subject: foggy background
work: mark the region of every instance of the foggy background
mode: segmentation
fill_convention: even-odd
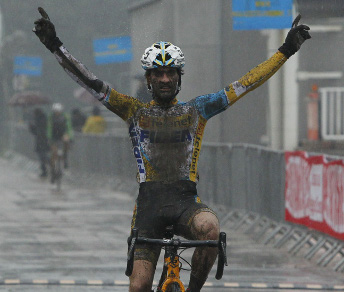
[[[109,82],[119,92],[135,96],[138,83],[134,76],[144,73],[139,60],[145,48],[157,41],[170,41],[181,48],[186,58],[185,74],[182,80],[182,89],[177,98],[186,101],[199,95],[218,91],[239,78],[274,53],[267,52],[267,34],[260,31],[232,31],[231,1],[227,0],[180,0],[176,1],[158,0],[88,0],[72,1],[64,0],[54,1],[32,0],[28,1],[14,0],[0,0],[0,7],[2,12],[1,81],[0,117],[3,136],[6,132],[5,125],[10,118],[6,102],[14,93],[13,58],[18,55],[37,56],[43,58],[43,69],[41,77],[30,77],[25,90],[39,90],[51,97],[54,102],[58,101],[64,104],[67,110],[77,107],[84,108],[88,106],[73,98],[73,91],[78,88],[77,84],[69,78],[57,63],[54,57],[39,41],[32,31],[34,21],[40,17],[36,7],[42,6],[48,13],[56,28],[57,34],[69,51],[92,71],[99,79]],[[343,25],[344,1],[299,0],[295,2],[296,11],[302,14],[302,23],[310,25],[312,38],[304,44],[299,52],[299,71],[342,71],[344,56],[342,45],[344,35],[342,30],[335,32],[320,32],[312,31],[312,26],[325,25]],[[208,123],[204,140],[214,142],[249,143],[270,146],[268,134],[268,86],[265,84],[249,94],[224,113],[215,117]],[[126,36],[132,37],[133,62],[96,65],[94,60],[92,42],[95,38]],[[320,86],[342,86],[344,77],[333,79],[299,80],[298,113],[298,145],[307,138],[307,127],[306,98],[314,82]],[[19,109],[12,109],[16,115],[20,115]],[[115,126],[124,127],[124,123],[120,121]],[[297,78],[295,75],[286,78]]]
[[[102,113],[106,118],[109,126],[105,134],[96,135],[76,133],[70,155],[70,165],[64,174],[61,193],[48,180],[39,178],[37,154],[34,150],[34,138],[27,128],[32,108],[10,107],[7,103],[15,93],[26,90],[38,90],[50,97],[53,102],[61,102],[68,112],[77,107],[89,115],[92,106],[74,98],[73,93],[79,87],[61,68],[52,54],[41,43],[32,31],[36,19],[40,18],[37,7],[44,7],[56,28],[57,34],[71,54],[88,67],[98,78],[110,83],[119,92],[135,96],[138,88],[138,76],[144,75],[140,60],[145,48],[157,41],[169,41],[180,47],[185,55],[186,63],[179,100],[186,101],[200,95],[218,91],[235,81],[273,54],[283,42],[281,31],[279,44],[268,52],[268,39],[271,31],[233,31],[231,0],[0,0],[0,179],[2,202],[1,207],[0,260],[6,264],[0,266],[1,279],[54,279],[48,290],[58,291],[57,280],[74,279],[84,281],[78,289],[88,292],[86,280],[99,278],[123,281],[126,262],[127,239],[138,185],[135,178],[137,171],[125,123],[104,107]],[[305,42],[297,55],[299,63],[298,71],[306,73],[336,72],[339,76],[301,79],[296,74],[288,75],[283,68],[272,79],[296,80],[298,87],[297,97],[282,82],[275,90],[276,95],[286,91],[284,103],[290,99],[297,100],[297,111],[290,113],[278,107],[270,110],[283,113],[278,126],[283,132],[296,120],[297,139],[292,149],[284,149],[285,141],[279,141],[281,146],[273,148],[269,136],[269,83],[265,84],[247,95],[226,111],[210,120],[207,125],[199,163],[200,180],[197,188],[204,202],[219,209],[219,218],[226,218],[232,208],[244,210],[235,225],[248,215],[253,216],[253,223],[260,215],[265,229],[267,217],[273,221],[270,230],[275,230],[275,222],[285,223],[285,150],[301,149],[307,137],[307,97],[314,83],[320,87],[343,86],[343,29],[344,0],[296,0],[294,9],[302,14],[302,22],[310,26],[312,39]],[[343,275],[333,271],[334,261],[328,269],[320,269],[316,257],[309,263],[299,254],[293,256],[281,249],[254,243],[244,235],[239,224],[239,237],[230,221],[221,220],[223,228],[230,237],[230,263],[222,281],[250,283],[263,281],[274,285],[275,291],[278,283],[295,283],[298,288],[305,283],[323,283],[330,287],[340,283],[343,288]],[[131,36],[133,60],[129,62],[97,65],[94,58],[93,40],[105,37]],[[13,74],[14,58],[19,55],[40,57],[43,61],[42,75],[38,77],[28,76],[22,79]],[[51,111],[51,103],[42,107],[47,114]],[[31,291],[19,284],[15,289],[19,291]],[[335,249],[341,248],[337,242],[330,239]],[[235,286],[235,291],[247,291],[247,285],[242,289]],[[116,290],[109,286],[112,291],[124,291],[119,284]],[[38,287],[30,284],[34,292]],[[208,142],[222,142],[239,144],[212,143]]]

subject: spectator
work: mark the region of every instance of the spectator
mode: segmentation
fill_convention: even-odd
[[[42,109],[38,108],[37,107],[34,111],[34,113],[33,122],[29,124],[29,128],[31,133],[35,136],[35,151],[37,152],[40,163],[41,172],[40,175],[42,177],[46,177],[47,175],[47,165],[46,167],[49,148],[49,146],[47,136],[47,118],[45,114]]]
[[[99,107],[95,106],[94,105],[93,111],[93,115],[87,118],[86,122],[82,130],[83,133],[91,133],[95,134],[104,133],[106,128],[106,122],[104,118],[104,117],[101,116]]]
[[[72,111],[71,115],[71,119],[72,127],[75,132],[82,132],[82,127],[83,127],[85,123],[87,118],[78,108],[74,108]]]

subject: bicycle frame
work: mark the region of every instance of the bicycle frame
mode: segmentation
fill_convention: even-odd
[[[178,248],[176,247],[166,247],[165,249],[164,262],[164,267],[159,284],[157,290],[157,292],[165,292],[168,287],[173,283],[177,283],[179,285],[180,291],[181,292],[185,292],[185,288],[183,284],[180,279],[180,264],[179,257],[177,253]]]

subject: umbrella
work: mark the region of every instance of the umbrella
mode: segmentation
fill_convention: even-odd
[[[8,102],[8,105],[13,106],[23,106],[23,107],[27,106],[31,106],[47,104],[51,102],[49,97],[45,95],[38,91],[28,91],[24,92],[21,92],[16,94],[12,96]]]
[[[73,94],[76,99],[81,101],[90,105],[94,105],[101,104],[94,96],[85,89],[81,87],[74,90]]]

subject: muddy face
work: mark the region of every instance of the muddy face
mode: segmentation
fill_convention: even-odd
[[[154,97],[157,102],[162,105],[168,105],[175,97],[177,92],[179,76],[176,68],[170,67],[160,67],[158,68],[152,69],[150,76],[148,77],[148,81],[151,85]]]

